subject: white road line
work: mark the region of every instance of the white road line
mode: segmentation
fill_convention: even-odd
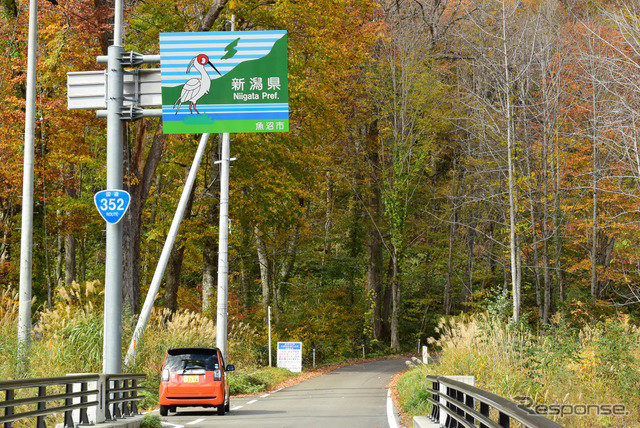
[[[246,403],[248,406],[248,404],[252,404],[258,401],[257,399],[253,400],[252,400]]]
[[[271,394],[268,393],[266,394],[265,394],[259,397],[261,398],[265,398],[269,396]]]
[[[193,421],[187,423],[186,425],[193,425],[199,423],[203,421],[205,421],[205,419],[203,418],[199,418],[201,419],[197,419]]]
[[[388,389],[387,400],[387,413],[388,423],[390,428],[398,428],[398,424],[397,424],[394,416],[393,401],[391,395],[391,391],[392,390]]]
[[[242,408],[244,406],[240,405],[242,406],[236,406],[230,409],[232,411],[234,411]]]
[[[183,425],[173,424],[168,422],[162,421],[161,420],[161,424],[164,426],[169,426],[175,428],[184,428],[184,426]]]

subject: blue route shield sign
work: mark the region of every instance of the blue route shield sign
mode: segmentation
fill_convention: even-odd
[[[94,201],[98,211],[105,221],[111,224],[115,224],[120,221],[128,209],[130,202],[130,195],[127,191],[121,190],[103,190],[95,194]]]

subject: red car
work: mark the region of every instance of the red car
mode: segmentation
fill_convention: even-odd
[[[162,368],[162,376],[159,391],[160,415],[167,416],[169,411],[175,412],[177,407],[217,407],[217,415],[224,415],[229,409],[229,389],[226,372],[235,370],[233,365],[225,366],[222,354],[218,348],[177,348],[168,350]]]

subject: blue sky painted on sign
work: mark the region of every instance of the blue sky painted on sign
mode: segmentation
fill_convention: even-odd
[[[270,52],[275,42],[286,35],[286,31],[254,31],[250,32],[218,32],[182,33],[160,33],[161,78],[163,86],[178,86],[184,84],[189,78],[199,75],[193,68],[188,75],[186,71],[192,58],[202,53],[206,54],[223,76],[242,62],[262,58]],[[225,60],[220,59],[226,54],[225,48],[239,37],[240,39],[235,48],[237,52],[233,57]],[[208,75],[213,79],[220,77],[212,68],[206,66]]]

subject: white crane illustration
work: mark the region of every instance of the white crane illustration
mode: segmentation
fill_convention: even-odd
[[[173,106],[177,114],[180,108],[183,103],[189,102],[189,109],[192,114],[194,110],[197,114],[201,113],[196,109],[196,104],[199,99],[206,94],[208,94],[211,86],[211,78],[205,70],[205,65],[210,65],[220,76],[221,74],[218,70],[210,61],[208,56],[204,54],[200,54],[193,58],[192,58],[187,68],[187,72],[188,74],[193,66],[200,73],[200,77],[194,77],[188,80],[183,87],[180,96],[176,101]]]

